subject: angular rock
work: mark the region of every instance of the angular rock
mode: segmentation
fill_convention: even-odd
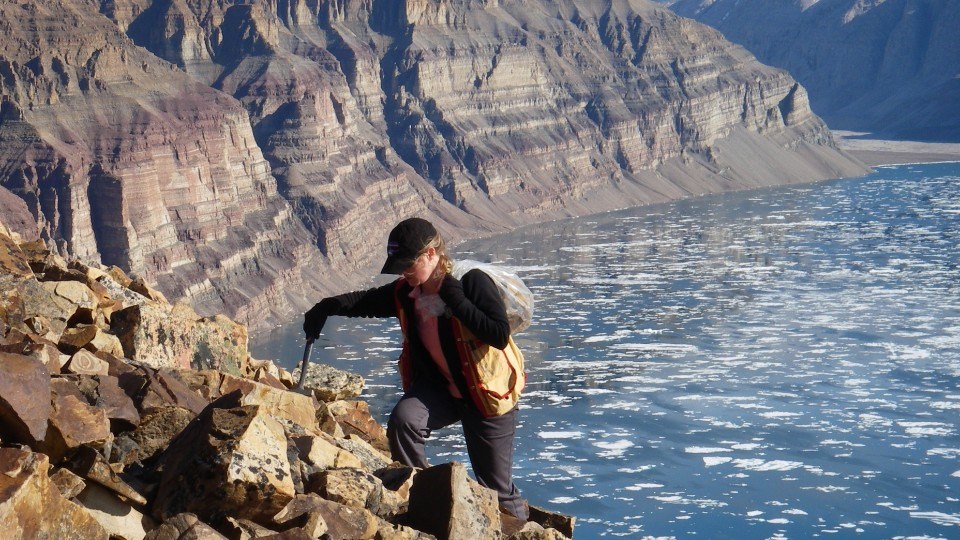
[[[0,528],[5,538],[17,539],[62,538],[105,539],[108,535],[101,525],[83,508],[63,497],[48,475],[50,464],[46,455],[13,448],[0,448]]]
[[[321,503],[320,498],[313,494],[297,494],[272,520],[281,528],[290,530],[294,527],[303,531],[312,538],[319,538],[328,533],[328,527],[321,512],[317,508]]]
[[[335,417],[330,411],[327,402],[320,402],[317,408],[316,414],[318,427],[322,432],[337,438],[342,438],[344,435],[342,427],[337,422]]]
[[[139,368],[138,370],[121,374],[118,378],[121,387],[133,400],[142,414],[147,413],[155,409],[173,406],[183,407],[198,414],[208,405],[208,401],[182,381],[177,370]]]
[[[164,304],[169,303],[164,295],[160,292],[148,285],[144,279],[139,277],[131,280],[130,284],[127,287],[131,290],[153,301]]]
[[[71,499],[77,496],[86,487],[86,483],[82,478],[66,468],[58,468],[55,473],[50,475],[50,479],[60,492],[63,497],[67,499]]]
[[[312,363],[308,365],[307,376],[304,386],[312,390],[317,398],[322,401],[330,401],[343,400],[357,397],[361,395],[364,384],[363,378],[358,375],[340,370],[328,365]],[[299,380],[300,369],[296,368],[292,374],[295,380]]]
[[[389,466],[392,462],[392,459],[375,448],[363,439],[353,435],[340,439],[335,439],[337,445],[348,452],[360,459],[364,470],[370,472],[374,472]]]
[[[98,452],[89,447],[82,447],[76,454],[69,464],[71,470],[81,476],[96,483],[112,492],[140,505],[144,505],[148,502],[145,497],[122,479],[114,472],[105,458]]]
[[[11,329],[0,346],[0,351],[28,356],[47,366],[50,373],[59,373],[60,367],[60,353],[56,346],[56,344],[34,333],[25,333],[19,330]]]
[[[49,370],[45,365],[32,358],[16,354],[0,353],[0,434],[4,440],[32,444],[46,438],[48,422],[52,412]]]
[[[241,405],[259,405],[265,408],[274,417],[288,420],[311,431],[317,429],[316,418],[316,406],[312,397],[287,390],[283,390],[226,374],[223,374],[220,389],[221,396],[237,390],[241,391],[242,396]]]
[[[278,534],[277,531],[270,529],[249,520],[242,519],[226,518],[232,529],[226,532],[233,538],[241,540],[249,540],[259,538],[270,537]]]
[[[52,461],[57,462],[83,445],[102,446],[111,435],[106,414],[103,410],[89,405],[80,391],[74,384],[62,379],[51,380],[51,402],[52,406],[49,425],[44,441],[37,447],[49,456]]]
[[[344,436],[355,435],[369,443],[375,448],[385,454],[389,455],[390,451],[385,429],[370,415],[368,403],[361,401],[341,401],[328,402],[327,409],[333,416],[342,429]]]
[[[205,319],[197,319],[195,314],[185,306],[168,306],[151,302],[131,306],[111,314],[111,331],[119,338],[125,357],[159,368],[175,368],[214,369],[233,374],[239,374],[240,365],[247,357],[247,337],[246,328],[222,316]]]
[[[181,513],[167,519],[158,527],[147,533],[143,540],[226,540],[228,539],[212,527],[201,521],[197,516],[190,513]]]
[[[389,490],[385,490],[381,481],[375,476],[358,469],[332,469],[319,473],[311,478],[309,491],[319,494],[325,499],[355,508],[364,508],[381,518],[388,519],[400,513],[401,507],[405,502],[398,497],[396,493]]]
[[[43,286],[56,295],[74,304],[77,308],[73,315],[67,323],[71,324],[92,323],[96,321],[96,315],[100,299],[86,284],[81,282],[85,278],[83,275],[74,276],[81,281],[54,281],[44,280]],[[57,279],[63,279],[70,276],[59,275]]]
[[[0,290],[6,291],[12,289],[14,285],[23,281],[35,278],[27,256],[12,238],[6,232],[4,228],[4,232],[0,232]]]
[[[15,293],[19,305],[18,309],[20,320],[27,320],[33,318],[44,321],[45,332],[44,337],[53,341],[59,341],[59,337],[76,311],[76,305],[65,299],[56,295],[43,287],[41,283],[34,280],[26,280],[16,286]]]
[[[573,538],[576,519],[576,517],[561,514],[549,511],[539,507],[529,506],[529,520],[540,524],[543,528],[556,530],[565,537]]]
[[[91,484],[77,496],[77,502],[85,508],[107,532],[113,538],[121,538],[125,540],[142,540],[148,532],[157,527],[157,523],[130,504],[118,498],[115,494],[96,484]]]
[[[500,534],[501,520],[496,492],[480,485],[469,478],[465,467],[456,461],[423,469],[415,476],[410,495],[407,523],[414,528],[430,533],[441,539],[478,538],[494,538]]]
[[[226,516],[257,521],[271,518],[294,497],[295,491],[287,455],[287,442],[283,427],[259,406],[237,406],[242,395],[237,391],[214,402],[172,442],[163,455],[163,470],[159,489],[153,505],[154,516],[165,519],[181,512],[195,513],[202,519],[222,521]]]
[[[428,534],[406,526],[394,524],[386,521],[381,520],[380,525],[375,536],[377,540],[431,540],[436,538],[432,535]]]
[[[182,431],[197,415],[193,412],[185,408],[173,406],[168,406],[155,409],[143,415],[138,426],[129,436],[131,440],[137,447],[137,454],[133,459],[143,461],[148,460],[169,446],[172,439]]]
[[[509,535],[508,540],[566,540],[571,537],[566,536],[557,530],[552,528],[545,528],[535,522],[531,521],[525,523],[523,527],[518,531]]]
[[[373,538],[380,526],[380,520],[370,512],[361,508],[354,508],[331,501],[326,500],[314,494],[296,495],[296,497],[275,518],[275,522],[279,522],[286,526],[291,525],[299,527],[309,526],[321,528],[321,523],[326,525],[327,530],[325,534],[330,538],[357,539]]]
[[[67,372],[79,375],[84,375],[93,376],[97,375],[108,376],[110,366],[106,361],[96,356],[91,352],[84,349],[79,349],[73,354],[67,364],[65,364],[63,369]]]
[[[312,466],[322,470],[333,468],[362,468],[362,463],[359,458],[337,446],[326,434],[319,436],[304,436],[293,438],[298,449],[300,459]]]
[[[103,409],[110,421],[112,430],[116,432],[127,431],[135,428],[140,423],[140,415],[132,399],[120,388],[118,379],[110,375],[98,375],[91,378],[95,384],[94,393],[87,395],[87,400],[92,402],[98,407]]]
[[[76,327],[65,329],[61,335],[58,345],[61,350],[68,354],[72,354],[86,347],[96,336],[100,332],[99,328],[91,324],[87,324]]]
[[[401,500],[408,501],[410,489],[413,483],[413,479],[418,469],[394,463],[389,466],[375,471],[373,474],[380,479],[386,489],[394,491]]]

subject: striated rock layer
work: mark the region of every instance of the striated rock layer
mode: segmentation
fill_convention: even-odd
[[[764,66],[715,31],[642,0],[247,1],[205,0],[54,0],[38,6],[1,2],[3,32],[0,41],[0,187],[20,198],[37,223],[37,234],[64,254],[114,265],[154,282],[171,298],[187,297],[201,315],[224,311],[255,327],[303,309],[322,292],[355,286],[377,266],[386,232],[398,218],[416,214],[433,219],[450,239],[506,230],[525,223],[712,192],[860,174],[865,168],[837,150],[825,125],[810,110],[805,90],[784,72]]]
[[[957,29],[960,25],[960,4],[952,0],[821,0],[675,0],[670,7],[676,12],[720,29],[726,37],[745,46],[763,62],[786,69],[811,91],[814,110],[826,118],[834,128],[872,131],[898,138],[960,141],[960,49],[957,45]]]

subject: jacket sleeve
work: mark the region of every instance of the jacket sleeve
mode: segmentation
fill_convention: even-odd
[[[397,281],[385,285],[362,291],[351,292],[325,299],[324,302],[330,302],[330,315],[353,317],[385,318],[397,315],[394,296],[396,293]]]
[[[439,293],[453,315],[480,340],[501,350],[507,346],[510,330],[506,310],[497,287],[491,278],[481,270],[475,269],[466,273],[461,281],[448,275],[445,279]]]

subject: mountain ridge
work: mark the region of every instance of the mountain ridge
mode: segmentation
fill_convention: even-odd
[[[152,281],[171,298],[188,298],[200,313],[224,312],[255,326],[294,315],[322,293],[360,284],[378,263],[384,237],[395,220],[415,214],[433,219],[450,240],[499,232],[528,223],[719,191],[860,174],[867,169],[838,150],[825,124],[810,111],[805,90],[784,72],[765,66],[712,30],[645,1],[505,1],[381,2],[300,0],[236,3],[223,0],[55,0],[43,6],[0,5],[10,25],[0,44],[4,120],[0,124],[0,186],[23,200],[38,225],[37,234],[65,254],[115,265]]]

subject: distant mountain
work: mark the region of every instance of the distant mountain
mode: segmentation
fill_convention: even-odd
[[[825,118],[832,128],[870,131],[908,139],[960,141],[960,3],[956,0],[676,0],[671,7],[676,13],[716,27],[729,39],[744,46],[762,62],[786,69],[807,88],[814,111]]]
[[[401,217],[417,214],[432,218],[451,239],[506,230],[525,223],[711,192],[859,174],[864,167],[837,150],[823,122],[811,113],[805,89],[783,71],[767,67],[713,30],[643,0],[338,0],[100,0],[0,1],[0,201],[60,252],[117,266],[155,282],[169,297],[189,299],[200,313],[224,312],[255,325],[298,311],[325,291],[354,287],[377,266],[388,229]]]

